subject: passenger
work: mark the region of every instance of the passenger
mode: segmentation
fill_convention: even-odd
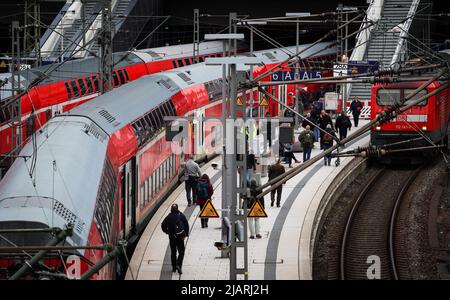
[[[253,218],[248,218],[248,221],[250,233],[250,239],[254,239],[256,233],[256,238],[259,239],[263,237],[260,234],[260,225],[259,218],[257,217],[251,217]],[[255,179],[252,179],[250,183],[251,199],[247,203],[247,208],[250,209],[256,200],[256,195],[257,197],[258,193],[256,190],[257,186],[258,187],[257,183]],[[264,198],[260,198],[262,199],[259,199],[261,205],[264,209]]]
[[[185,183],[186,195],[188,203],[188,207],[189,206],[196,202],[196,198],[195,191],[196,183],[199,177],[202,175],[201,172],[199,165],[193,160],[191,156],[190,155],[185,163],[185,179],[186,179]]]
[[[305,128],[309,125],[310,127],[314,125],[311,124],[315,124],[315,122],[312,117],[311,114],[312,113],[307,113],[306,118],[307,119],[303,119],[302,123],[302,127]]]
[[[285,149],[285,157],[289,166],[289,168],[292,168],[291,163],[292,165],[292,160],[293,158],[296,163],[300,163],[300,161],[296,159],[296,158],[293,152],[293,144],[291,143],[287,143],[284,145]]]
[[[169,235],[169,240],[170,244],[171,254],[172,272],[178,271],[179,274],[182,274],[182,264],[184,256],[185,251],[185,247],[184,240],[189,234],[189,225],[187,220],[183,213],[178,210],[178,204],[172,204],[170,213],[163,221],[161,225],[162,231]],[[178,251],[178,259],[177,256],[177,249]]]
[[[266,125],[267,127],[267,138],[270,148],[272,145],[272,127],[271,129],[272,124],[270,119],[271,117],[270,112],[267,112],[266,114],[266,118],[268,118]]]
[[[268,167],[268,175],[269,181],[285,173],[285,169],[283,165],[281,165],[281,162],[279,158],[276,163]],[[280,207],[281,198],[283,185],[280,185],[279,187],[274,190],[271,191],[271,204],[272,208],[274,206],[275,198],[275,192],[277,195],[277,207]]]
[[[330,124],[328,124],[326,130],[325,128],[326,133],[324,133],[322,138],[321,142],[323,146],[323,150],[326,150],[333,146],[333,137],[336,137],[336,135],[332,128]],[[326,165],[330,166],[331,164],[331,153],[324,157],[324,165]]]
[[[320,131],[320,137],[321,141],[323,137],[325,129],[327,128],[327,125],[330,125],[332,129],[333,124],[330,116],[323,110],[322,110],[318,120],[318,124],[322,131]],[[323,149],[323,148],[322,141],[321,143],[321,149]]]
[[[299,140],[302,146],[303,150],[303,161],[305,162],[310,159],[312,148],[314,144],[315,138],[315,137],[314,133],[310,130],[310,126],[308,125],[307,124],[305,131],[302,131],[299,136]]]
[[[315,104],[313,104],[311,110],[311,119],[313,120],[314,124],[319,125],[318,122],[319,117],[320,115],[320,111],[317,105]],[[318,142],[319,140],[320,132],[318,127],[314,126],[313,129],[313,130],[315,137],[315,142]]]
[[[284,117],[288,118],[292,118],[292,121],[287,122],[290,124],[291,128],[292,127],[295,121],[294,122],[295,113],[291,110],[294,110],[294,105],[293,103],[290,105],[289,106],[291,109],[286,108],[284,112]]]
[[[247,183],[250,183],[251,178],[252,179],[254,171],[256,171],[256,159],[254,154],[253,153],[249,153],[247,156],[246,177]]]
[[[203,174],[197,183],[196,190],[197,199],[196,203],[200,206],[201,211],[204,207],[208,199],[211,199],[212,196],[214,191],[208,175],[207,174]],[[208,218],[201,218],[201,224],[202,228],[204,228],[208,227]]]
[[[352,101],[350,106],[350,110],[352,113],[354,121],[354,126],[357,127],[358,127],[359,119],[360,114],[363,107],[362,103],[359,100],[358,96],[355,96],[353,101]]]
[[[341,140],[347,137],[347,130],[350,131],[352,126],[351,123],[350,119],[347,115],[346,116],[344,111],[341,111],[341,114],[337,118],[335,123],[335,127],[336,129],[339,133],[340,140]]]

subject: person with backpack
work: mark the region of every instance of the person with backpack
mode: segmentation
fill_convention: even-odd
[[[330,124],[328,124],[322,137],[321,144],[323,145],[323,149],[324,151],[328,149],[333,146],[333,139],[336,138],[336,135]],[[324,157],[324,164],[330,166],[331,164],[331,153]]]
[[[178,271],[179,274],[182,274],[182,264],[184,256],[185,251],[185,247],[184,240],[189,234],[189,225],[187,220],[183,213],[178,210],[178,204],[172,204],[171,211],[167,217],[163,221],[161,225],[162,231],[169,236],[169,241],[171,252],[172,273]],[[178,252],[178,259],[177,256],[177,250]]]
[[[336,129],[339,133],[340,140],[341,140],[347,137],[347,130],[350,131],[352,126],[351,123],[350,118],[346,115],[344,111],[341,111],[341,113],[337,118],[335,123],[335,127]]]
[[[308,125],[307,125],[305,130],[300,133],[299,138],[299,142],[301,143],[303,150],[303,160],[304,162],[310,159],[312,148],[315,140],[315,136],[313,132],[310,130],[310,126]]]
[[[259,219],[261,218],[255,217],[250,217],[252,218],[248,218],[248,222],[250,233],[250,239],[255,239],[255,235],[257,239],[263,238],[260,234],[260,224]],[[250,183],[250,201],[247,201],[247,209],[250,209],[253,205],[257,198],[255,197],[260,193],[256,190],[258,187],[257,183],[255,179],[252,179]],[[264,208],[264,198],[262,197],[259,201],[262,207]]]
[[[326,129],[329,124],[333,129],[333,125],[331,117],[324,111],[326,110],[322,110],[319,117],[318,122],[319,127],[323,130],[321,131],[320,132],[320,138],[321,140],[322,141],[325,129]],[[320,145],[321,145],[321,149],[323,149],[323,145],[321,141]]]
[[[197,183],[196,190],[197,199],[196,203],[200,206],[201,211],[204,207],[208,199],[211,199],[212,196],[214,191],[208,175],[207,174],[203,174],[200,178]],[[208,227],[208,218],[201,218],[201,224],[202,228],[204,228]]]

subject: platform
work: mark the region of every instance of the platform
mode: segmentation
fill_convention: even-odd
[[[135,250],[126,276],[127,280],[137,279],[144,280],[229,280],[229,259],[220,257],[220,252],[214,246],[214,242],[221,240],[221,219],[209,219],[209,228],[201,228],[200,221],[197,217],[199,213],[199,206],[188,207],[183,183],[173,192],[157,211],[146,228]],[[331,166],[324,166],[323,159],[317,162],[284,184],[280,208],[270,206],[270,194],[264,197],[266,210],[268,218],[260,220],[262,239],[249,239],[248,255],[249,259],[249,279],[258,280],[290,279],[288,280],[311,279],[311,271],[309,267],[310,254],[309,249],[310,243],[309,238],[316,209],[328,186],[344,167],[353,159],[350,157],[342,158],[340,166],[336,167],[333,160]],[[172,203],[177,203],[181,211],[186,215],[191,227],[191,233],[187,240],[182,276],[171,272],[169,240],[166,234],[162,232],[160,225],[169,212]],[[221,208],[221,170],[214,170],[210,164],[214,162],[221,165],[221,158],[217,157],[202,167],[202,171],[210,176],[214,188],[213,203],[216,208]],[[368,144],[370,135],[366,134],[346,147],[351,148]],[[322,151],[317,146],[312,152],[312,157]],[[295,153],[297,159],[302,160],[302,153]],[[262,184],[268,180],[267,176],[262,178]],[[362,126],[368,121],[360,121]]]

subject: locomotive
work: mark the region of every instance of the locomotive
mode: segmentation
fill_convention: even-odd
[[[371,129],[371,145],[380,148],[387,150],[397,150],[401,149],[411,151],[406,154],[401,152],[380,157],[379,160],[384,163],[403,162],[417,163],[436,152],[437,148],[430,150],[415,151],[412,149],[439,145],[448,145],[448,129],[450,106],[449,98],[450,94],[450,87],[438,93],[427,98],[423,101],[401,114],[397,115],[395,119],[380,126],[376,126]],[[377,84],[372,87],[371,94],[371,119],[375,118],[384,110],[397,104],[401,103],[406,96],[421,86],[425,82],[420,81],[416,82],[403,82],[387,84]],[[405,102],[414,101],[432,92],[441,87],[442,83],[438,81],[434,81],[423,90],[413,97]]]

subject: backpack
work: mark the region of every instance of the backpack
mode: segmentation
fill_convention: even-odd
[[[206,181],[198,181],[197,184],[197,193],[199,197],[205,199],[203,198],[208,198],[208,182]]]
[[[176,237],[179,238],[183,239],[187,236],[185,230],[184,225],[181,219],[180,214],[179,214],[175,223],[174,232]]]
[[[332,138],[331,133],[328,132],[328,134],[325,134],[324,132],[323,136],[323,140],[324,142],[328,142],[332,141]]]

